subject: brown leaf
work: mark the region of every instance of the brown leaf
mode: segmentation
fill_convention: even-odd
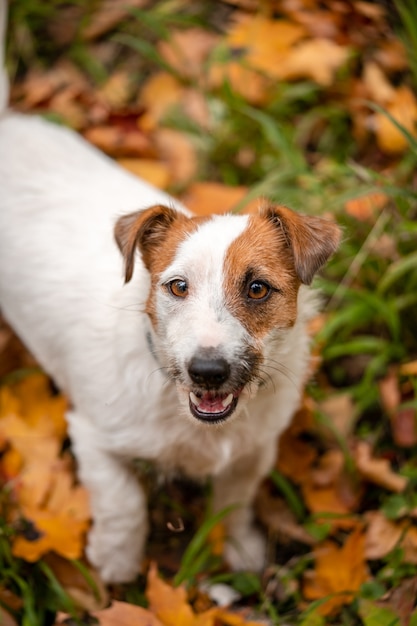
[[[177,30],[171,31],[169,40],[161,41],[158,45],[158,49],[165,61],[181,75],[189,78],[193,78],[198,80],[205,76],[205,64],[211,51],[219,40],[219,36],[202,28],[190,28],[186,30]]]
[[[392,491],[399,493],[405,489],[408,483],[408,479],[394,472],[386,459],[378,459],[372,456],[372,449],[370,444],[365,441],[359,441],[356,446],[355,453],[356,466],[358,470],[366,480]]]
[[[316,541],[297,521],[295,516],[282,498],[272,496],[265,486],[259,490],[256,500],[256,510],[257,516],[265,527],[271,532],[277,535],[283,542],[291,540],[303,543],[307,545],[314,545]]]
[[[345,462],[343,454],[340,450],[334,449],[323,454],[315,467],[310,470],[301,484],[302,491],[305,503],[311,512],[317,514],[323,513],[323,520],[331,523],[333,527],[350,528],[356,523],[350,514],[357,510],[361,493],[359,488],[344,468]]]
[[[97,10],[91,12],[89,23],[82,29],[82,37],[87,40],[94,40],[116,27],[120,22],[130,15],[129,9],[134,8],[142,8],[148,3],[147,0],[105,0],[97,6]]]
[[[123,602],[114,601],[109,608],[95,612],[94,615],[99,621],[100,626],[164,626],[164,624],[154,615],[149,611],[141,607]]]
[[[384,557],[396,547],[401,547],[403,551],[403,560],[408,563],[417,564],[417,529],[406,519],[399,522],[394,522],[389,520],[379,511],[370,511],[365,514],[365,518],[368,524],[366,532],[366,538],[365,551],[367,559],[379,559]]]
[[[365,560],[365,538],[362,527],[358,526],[349,536],[342,547],[338,547],[333,541],[327,541],[314,548],[315,562],[315,569],[311,572],[307,572],[304,578],[303,591],[304,596],[310,600],[316,600],[331,596],[322,604],[317,609],[321,615],[329,615],[338,611],[341,606],[352,603],[355,593],[368,578],[369,574]]]
[[[66,592],[72,599],[77,607],[89,612],[98,611],[109,605],[109,596],[106,588],[96,572],[84,564],[84,568],[88,573],[88,580],[75,565],[71,562],[54,553],[50,553],[44,557],[44,560],[53,572],[55,576]],[[92,581],[93,585],[89,582]]]
[[[150,140],[140,129],[126,128],[116,125],[100,125],[87,129],[84,133],[85,138],[101,150],[114,157],[141,157],[147,155],[152,152]]]
[[[350,393],[347,392],[329,396],[319,404],[319,408],[327,417],[330,421],[330,426],[323,425],[323,428],[327,431],[331,431],[328,434],[333,440],[335,436],[333,430],[334,429],[338,435],[345,439],[351,434],[354,423],[354,404]]]

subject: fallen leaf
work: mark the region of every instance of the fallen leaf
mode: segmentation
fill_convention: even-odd
[[[116,160],[120,166],[132,173],[140,178],[144,179],[155,186],[161,189],[166,189],[169,185],[171,181],[171,174],[170,170],[166,164],[159,161],[148,159],[141,159],[124,158]]]
[[[417,529],[407,519],[396,522],[389,520],[379,511],[369,511],[364,515],[367,522],[365,549],[366,558],[371,560],[383,558],[395,548],[400,547],[403,551],[403,560],[408,563],[417,564]]]
[[[327,39],[321,39],[317,38],[309,41],[304,41],[296,45],[288,56],[276,68],[275,74],[283,80],[295,80],[303,78],[311,80],[322,86],[329,86],[333,81],[335,72],[346,62],[350,53],[348,48],[339,45]]]
[[[347,214],[362,222],[371,221],[373,222],[376,218],[377,213],[388,203],[388,196],[381,192],[373,192],[351,199],[345,202],[345,210]]]
[[[386,110],[405,131],[416,137],[417,107],[417,101],[415,96],[411,90],[406,86],[400,86],[395,92],[394,96],[386,106]],[[377,142],[380,149],[387,154],[395,154],[400,153],[407,149],[409,143],[407,139],[401,131],[384,112],[378,112],[375,116],[375,130]]]
[[[405,489],[408,483],[408,479],[394,472],[386,459],[378,459],[372,456],[372,449],[370,444],[365,441],[359,441],[356,446],[354,455],[355,457],[357,469],[366,480],[392,491],[399,493]]]
[[[164,60],[181,75],[185,77],[200,80],[205,76],[205,64],[210,53],[219,40],[219,36],[202,28],[189,28],[185,30],[173,30],[170,34],[169,40],[161,41],[157,46],[160,53]]]
[[[138,121],[140,128],[146,132],[154,130],[169,110],[176,104],[180,103],[184,90],[184,86],[170,73],[161,71],[150,76],[143,86],[140,93],[139,103],[145,110],[144,115],[140,117]]]
[[[147,0],[125,0],[117,2],[114,0],[105,0],[97,6],[95,11],[89,12],[89,22],[84,27],[82,31],[82,38],[88,40],[93,40],[100,37],[117,26],[123,20],[131,16],[130,9],[135,8],[141,8],[147,5]]]
[[[289,508],[284,499],[272,496],[264,486],[259,491],[256,500],[256,512],[257,516],[264,526],[271,532],[278,536],[283,542],[291,540],[303,543],[307,545],[314,545],[317,541],[298,523],[294,514]]]
[[[47,564],[59,582],[66,592],[71,598],[77,607],[89,612],[98,611],[108,606],[109,602],[109,595],[105,586],[96,572],[83,563],[82,571],[72,562],[54,553],[49,553],[43,559]],[[85,577],[82,572],[87,572]]]
[[[329,396],[319,404],[319,408],[326,416],[330,423],[328,427],[326,424],[320,425],[320,432],[324,428],[326,432],[330,431],[327,436],[329,436],[334,440],[335,436],[334,431],[339,436],[345,439],[351,434],[354,423],[355,409],[351,394],[347,392]]]
[[[189,186],[186,191],[182,196],[181,199],[187,207],[197,215],[207,215],[213,213],[217,213],[222,214],[232,210],[239,203],[243,200],[247,192],[247,188],[242,186],[230,187],[220,183],[210,182],[196,182]],[[245,207],[245,211],[256,210],[260,205],[260,199],[248,201]]]
[[[365,560],[365,536],[362,529],[359,525],[349,536],[341,548],[334,541],[327,541],[314,548],[315,564],[314,570],[306,572],[303,584],[303,595],[310,600],[316,600],[323,599],[329,596],[324,603],[319,606],[317,610],[320,615],[331,615],[339,610],[341,606],[351,603],[356,593],[369,576],[368,570]]]
[[[108,107],[116,109],[120,109],[127,106],[132,92],[132,79],[130,74],[125,70],[120,70],[112,73],[106,81],[96,93],[96,97],[102,101]]]
[[[88,128],[84,133],[84,137],[90,142],[104,152],[114,157],[142,157],[148,155],[152,152],[151,144],[149,139],[141,130],[132,128],[125,128],[115,125],[99,125]]]
[[[192,608],[188,602],[186,590],[182,586],[174,588],[163,581],[158,575],[156,565],[152,564],[149,570],[146,594],[149,604],[150,609],[165,626],[194,626],[196,623],[196,617]]]
[[[194,144],[185,134],[175,130],[166,128],[159,128],[153,134],[153,139],[155,143],[161,159],[165,162],[171,174],[172,184],[183,185],[187,183],[196,176],[198,167],[198,161],[197,152]]]
[[[351,514],[357,510],[360,499],[361,491],[352,478],[345,470],[345,460],[342,452],[337,449],[326,451],[320,458],[319,461],[305,476],[301,484],[301,488],[305,503],[311,512],[317,515],[318,519],[331,523],[335,527],[348,529],[355,525],[355,521]]]
[[[364,85],[368,92],[368,97],[373,101],[379,104],[384,105],[392,100],[395,95],[395,89],[392,85],[379,65],[372,61],[368,61],[364,67],[362,79]]]
[[[100,626],[164,626],[164,624],[154,615],[149,611],[139,606],[118,601],[113,601],[112,605],[109,608],[95,612],[94,616],[99,620]]]

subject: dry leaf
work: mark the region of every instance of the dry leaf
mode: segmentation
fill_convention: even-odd
[[[346,213],[360,221],[368,221],[374,223],[377,214],[387,203],[389,199],[387,195],[381,192],[372,192],[346,201],[345,206]]]
[[[167,72],[160,72],[150,76],[143,86],[140,93],[139,104],[145,109],[145,113],[139,120],[139,124],[140,128],[147,132],[153,130],[157,127],[161,120],[172,107],[180,102],[184,92],[184,86],[173,76]]]
[[[219,39],[218,35],[201,28],[190,28],[186,30],[177,30],[171,31],[169,40],[161,41],[158,45],[158,50],[165,61],[181,75],[190,78],[194,78],[198,80],[205,76],[205,64],[211,51],[217,43]]]
[[[319,462],[306,474],[301,486],[305,503],[311,512],[317,514],[323,513],[323,521],[330,523],[335,527],[350,528],[356,523],[350,514],[357,510],[361,494],[360,489],[344,469],[345,462],[343,454],[340,450],[335,449],[328,451],[321,456]]]
[[[341,606],[351,603],[356,592],[367,579],[369,575],[365,560],[365,536],[361,527],[357,527],[349,536],[342,547],[338,547],[333,541],[326,541],[314,549],[315,561],[315,570],[306,573],[303,586],[303,595],[310,600],[317,600],[331,596],[316,610],[322,615],[329,615],[338,611]]]
[[[150,159],[132,159],[125,158],[116,160],[120,166],[138,177],[147,181],[160,189],[166,189],[169,185],[171,181],[171,174],[170,170],[166,164],[159,161],[155,161]]]
[[[384,557],[391,552],[394,548],[399,547],[403,550],[403,560],[408,563],[417,564],[417,528],[410,524],[410,520],[403,520],[399,522],[394,522],[389,520],[379,511],[370,511],[365,514],[367,524],[365,550],[367,560],[379,559]]]
[[[389,490],[399,493],[405,489],[408,483],[408,479],[394,472],[386,459],[378,459],[372,456],[372,449],[370,444],[365,441],[359,441],[356,446],[355,455],[356,465],[358,470],[365,479]]]
[[[349,54],[349,49],[326,39],[313,39],[313,40],[302,42],[295,46],[291,52],[277,67],[275,71],[275,75],[284,80],[294,80],[303,78],[310,79],[323,86],[329,86],[333,81],[335,72],[347,61]]]
[[[355,407],[350,393],[346,392],[330,396],[320,403],[319,406],[320,410],[329,418],[331,424],[330,428],[323,424],[323,428],[327,431],[331,431],[327,434],[334,440],[334,435],[333,428],[337,433],[338,435],[345,439],[351,434],[353,425]]]
[[[131,75],[125,70],[118,70],[120,71],[113,72],[102,86],[96,93],[97,98],[103,102],[107,106],[111,108],[120,109],[128,104],[132,91],[132,82]]]
[[[214,63],[210,66],[209,73],[209,84],[211,88],[216,89],[221,87],[225,84],[230,84],[232,91],[239,95],[250,104],[260,106],[268,103],[270,89],[272,82],[259,72],[251,68],[247,67],[241,62],[234,60],[224,63]]]
[[[100,125],[91,127],[84,132],[84,137],[102,151],[114,157],[141,157],[149,155],[152,151],[151,143],[149,139],[143,132],[138,129],[130,128],[125,128],[115,125]]]
[[[164,624],[160,621],[149,611],[141,607],[123,602],[114,601],[109,608],[95,612],[94,615],[99,621],[100,626],[164,626]]]
[[[196,176],[198,167],[198,160],[196,148],[190,139],[185,134],[175,130],[166,128],[160,128],[155,131],[153,137],[161,158],[166,164],[171,174],[173,184],[183,185],[187,183]]]
[[[233,187],[227,186],[220,183],[210,182],[196,182],[187,188],[186,192],[181,199],[187,207],[197,215],[207,215],[213,213],[222,214],[232,210],[245,196],[247,192],[247,188],[241,186]],[[245,207],[245,211],[255,210],[259,208],[260,204],[260,199],[249,201]]]
[[[415,137],[416,135],[417,109],[417,101],[415,96],[411,90],[406,86],[401,86],[395,91],[395,95],[385,107],[387,112],[409,133]],[[382,111],[375,114],[375,129],[377,142],[380,149],[387,154],[396,154],[405,151],[409,145],[405,136],[389,118]]]
[[[184,587],[173,588],[162,580],[158,575],[155,564],[152,564],[148,574],[148,583],[146,593],[149,603],[150,609],[165,626],[214,626],[215,615],[216,609],[211,609],[200,614],[196,615],[188,602],[186,591]]]
[[[109,595],[105,586],[96,572],[84,564],[83,567],[88,574],[88,580],[73,563],[53,553],[44,556],[44,560],[53,572],[59,582],[77,606],[82,609],[89,612],[98,611],[109,605]]]
[[[384,105],[395,97],[395,90],[378,64],[372,61],[368,61],[365,65],[362,78],[364,86],[366,87],[370,99],[379,104]]]

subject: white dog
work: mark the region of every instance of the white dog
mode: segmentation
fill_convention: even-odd
[[[147,509],[145,496],[128,463],[136,457],[153,461],[164,471],[178,470],[193,478],[213,477],[214,509],[238,505],[229,516],[226,557],[233,568],[261,568],[264,557],[263,539],[252,526],[251,504],[259,484],[275,462],[277,436],[285,428],[298,404],[309,361],[309,340],[305,325],[315,311],[315,295],[306,286],[338,245],[339,229],[332,223],[316,217],[301,216],[284,207],[265,205],[257,214],[192,217],[172,198],[122,170],[73,132],[36,118],[3,110],[0,120],[0,306],[4,315],[36,357],[72,401],[73,408],[68,414],[69,429],[79,466],[80,478],[90,491],[94,523],[89,536],[87,554],[106,581],[130,581],[139,571],[147,533]],[[1,77],[0,103],[6,101],[6,79]],[[1,0],[3,21],[6,1]]]

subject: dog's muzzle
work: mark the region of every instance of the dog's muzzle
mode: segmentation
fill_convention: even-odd
[[[235,411],[239,397],[244,385],[240,383],[237,388],[233,384],[232,368],[226,359],[218,356],[200,355],[192,358],[188,365],[188,374],[194,386],[189,395],[189,403],[191,414],[201,421],[208,423],[218,423],[224,421]]]

